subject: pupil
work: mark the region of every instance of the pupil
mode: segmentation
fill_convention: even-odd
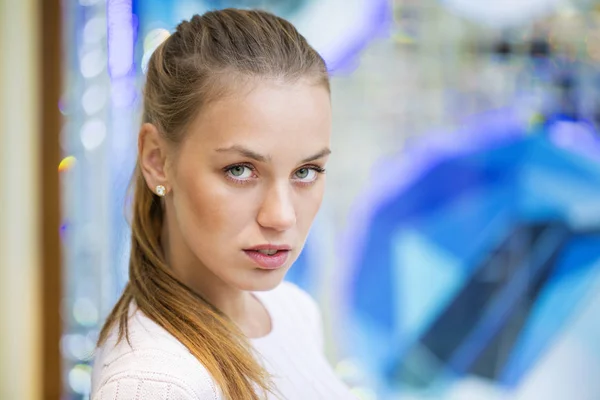
[[[235,176],[241,176],[243,173],[244,167],[239,166],[232,168],[232,174]]]
[[[308,173],[308,169],[303,168],[303,169],[298,170],[297,175],[300,178],[304,178],[306,177]]]

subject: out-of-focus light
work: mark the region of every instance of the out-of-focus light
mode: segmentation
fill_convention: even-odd
[[[358,399],[363,400],[376,400],[377,398],[376,394],[375,394],[374,390],[371,389],[366,387],[355,387],[351,389],[351,391]]]
[[[80,67],[82,75],[86,78],[91,78],[96,76],[102,72],[106,64],[106,57],[104,52],[100,49],[96,49],[89,52],[85,54],[82,58],[80,63]]]
[[[109,0],[107,9],[108,23],[108,45],[109,53],[108,60],[110,76],[116,78],[126,76],[133,67],[133,56],[134,36],[132,7],[131,0]]]
[[[91,390],[91,373],[92,369],[89,365],[81,364],[76,364],[69,372],[68,377],[68,381],[70,386],[73,391],[79,394],[84,395],[89,395]]]
[[[82,98],[82,104],[83,108],[87,115],[91,116],[102,109],[105,105],[107,100],[107,89],[101,85],[95,84],[97,85],[90,86],[85,92]]]
[[[96,149],[100,145],[102,144],[105,139],[106,135],[106,127],[103,121],[96,118],[87,121],[83,126],[80,134],[82,143],[85,149],[89,151]]]
[[[64,172],[70,170],[76,164],[77,160],[74,156],[67,156],[59,163],[58,170],[60,172]]]
[[[111,96],[113,104],[118,107],[127,107],[133,104],[136,98],[136,93],[135,88],[133,82],[127,80],[122,79],[113,81],[111,88]]]
[[[533,113],[528,120],[529,129],[525,132],[529,134],[534,132],[536,131],[532,128],[535,128],[539,126],[544,123],[545,119],[544,115],[541,113]]]
[[[565,2],[564,2],[558,6],[557,15],[563,18],[570,18],[574,17],[578,15],[578,11],[572,4]]]
[[[98,341],[100,333],[100,331],[96,329],[90,329],[86,335],[86,339],[90,341],[95,345]]]
[[[455,12],[480,24],[497,28],[504,28],[531,23],[548,15],[554,12],[562,2],[561,0],[531,0],[527,1],[517,0],[508,0],[488,2],[477,0],[445,0],[441,2]]]
[[[73,315],[75,319],[80,325],[87,326],[95,326],[98,322],[98,310],[94,303],[90,299],[81,297],[77,299],[74,304],[73,309]]]
[[[96,17],[89,20],[85,25],[83,31],[83,40],[85,44],[94,44],[105,38],[106,32],[106,19],[102,17]]]
[[[582,122],[562,121],[557,121],[548,129],[548,135],[557,146],[561,147],[596,160],[600,160],[600,141],[597,137],[594,128],[586,123]]]
[[[59,100],[58,104],[59,112],[60,110],[61,114],[66,116],[68,114],[67,103],[67,102],[64,96]]]
[[[149,60],[151,56],[158,46],[171,35],[166,29],[158,28],[150,31],[146,36],[144,40],[144,52],[141,63],[141,67],[144,74],[146,73]]]
[[[88,361],[92,358],[95,347],[95,341],[92,340],[87,336],[80,334],[66,334],[61,339],[61,350],[64,357],[80,361]]]
[[[365,370],[361,366],[360,362],[357,360],[348,358],[340,361],[336,364],[335,368],[335,372],[337,376],[341,379],[349,386],[355,386],[364,383],[367,378],[367,374]]]
[[[141,62],[141,67],[143,74],[146,74],[147,72],[148,65],[150,58],[153,53],[154,52],[146,52],[145,54],[144,52]]]
[[[159,28],[149,31],[144,40],[143,48],[145,52],[153,51],[157,47],[165,40],[171,35],[166,29]]]
[[[106,0],[79,0],[80,5],[85,6],[91,6],[101,2],[103,2]]]
[[[59,228],[59,236],[61,241],[64,241],[66,238],[67,232],[69,228],[69,224],[68,222],[64,222]]]
[[[414,44],[415,42],[414,38],[411,37],[405,33],[401,32],[398,32],[392,36],[392,39],[397,43],[405,45]]]

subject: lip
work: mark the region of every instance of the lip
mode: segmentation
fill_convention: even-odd
[[[249,248],[243,250],[248,251],[269,250],[276,250],[280,251],[287,250],[287,251],[291,250],[291,246],[285,245],[264,244],[260,245],[259,245]]]
[[[244,249],[244,253],[255,263],[262,269],[274,270],[282,267],[287,261],[290,255],[291,246],[282,245],[260,245],[248,249]],[[257,250],[278,250],[278,252],[271,256],[261,253]]]

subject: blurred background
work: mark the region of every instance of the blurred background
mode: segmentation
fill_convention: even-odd
[[[590,0],[253,0],[2,0],[0,11],[0,142],[1,146],[0,197],[0,352],[0,399],[52,398],[88,400],[93,352],[99,329],[127,280],[129,233],[126,216],[126,190],[135,161],[141,90],[148,58],[181,20],[217,7],[263,8],[290,20],[324,57],[332,75],[333,155],[328,167],[328,192],[304,251],[286,278],[311,293],[324,310],[328,357],[338,373],[362,400],[444,399],[600,400],[600,35],[600,1]]]

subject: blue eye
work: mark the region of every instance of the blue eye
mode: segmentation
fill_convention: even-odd
[[[297,171],[296,170],[295,176],[301,180],[307,181],[311,181],[315,178],[317,173],[314,169],[306,168],[302,168]]]
[[[230,167],[226,168],[226,172],[232,179],[239,180],[245,180],[253,177],[253,171],[249,166],[243,165],[235,165]]]
[[[313,166],[303,167],[297,170],[294,174],[295,180],[299,181],[302,183],[312,183],[318,178],[318,174],[326,172],[325,170],[319,167]]]

